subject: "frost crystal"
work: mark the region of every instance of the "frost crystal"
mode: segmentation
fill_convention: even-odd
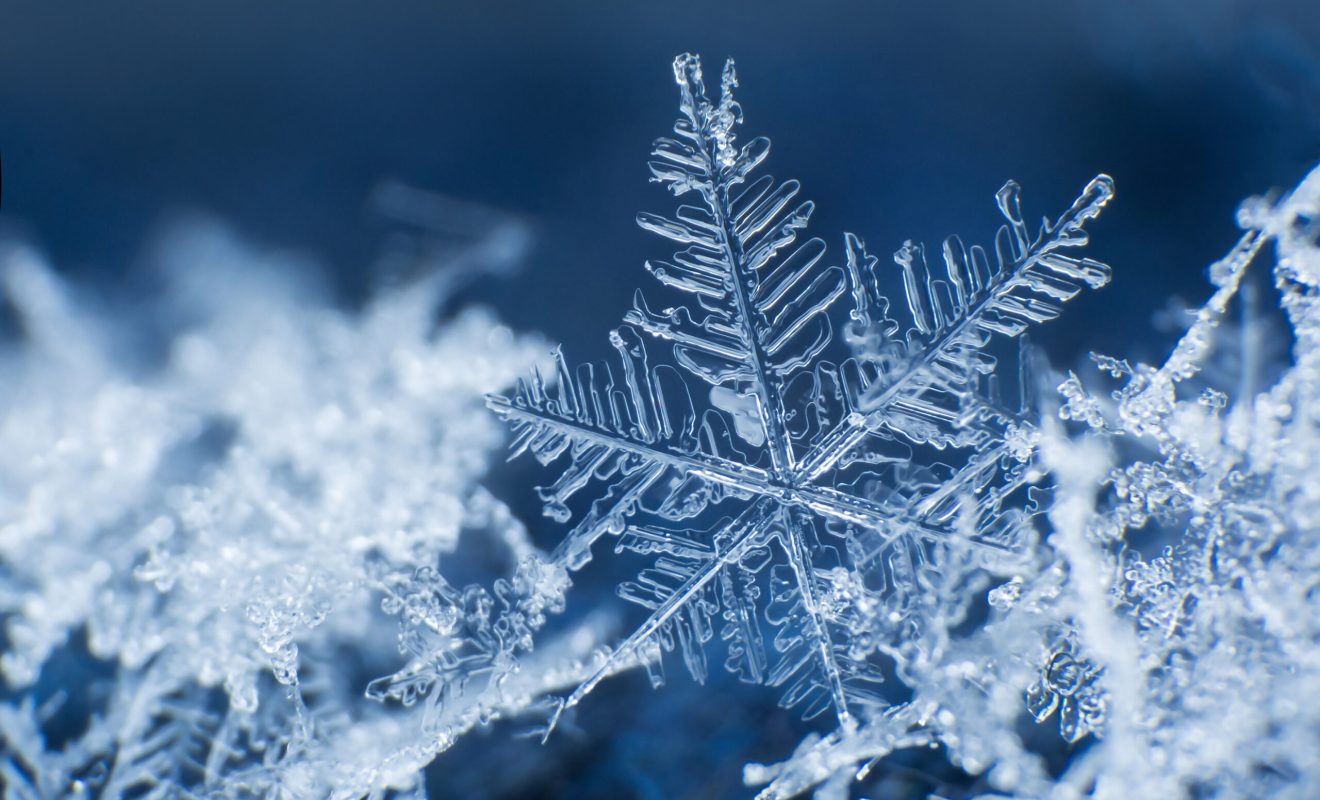
[[[638,222],[681,247],[669,260],[647,262],[646,269],[668,289],[666,307],[654,308],[640,290],[623,326],[610,334],[621,364],[571,367],[560,353],[552,381],[535,374],[510,397],[491,397],[491,406],[515,428],[514,452],[529,451],[544,463],[568,461],[557,482],[539,490],[549,516],[567,522],[579,494],[596,484],[594,503],[577,503],[579,518],[552,556],[568,570],[582,567],[600,536],[651,562],[618,592],[651,614],[565,702],[578,704],[618,660],[677,650],[694,678],[708,671],[706,651],[717,637],[723,644],[725,667],[745,680],[780,688],[782,704],[811,717],[832,713],[842,735],[899,715],[883,690],[884,664],[896,662],[903,677],[924,667],[945,626],[957,623],[982,573],[1016,563],[1030,532],[1023,504],[1035,434],[1019,389],[1007,400],[1001,372],[1015,388],[1025,375],[1023,359],[1000,371],[984,347],[995,337],[1014,338],[1028,326],[1054,317],[1063,301],[1108,279],[1107,267],[1067,252],[1085,243],[1083,228],[1112,195],[1108,177],[1094,179],[1070,209],[1032,235],[1020,216],[1016,186],[1010,183],[997,196],[1007,223],[998,236],[993,259],[950,238],[943,249],[948,278],[932,277],[919,247],[908,244],[897,254],[913,326],[905,335],[888,313],[875,263],[855,236],[846,237],[846,268],[828,265],[821,239],[798,241],[814,205],[798,198],[799,183],[753,176],[770,149],[764,137],[735,148],[734,126],[743,116],[732,95],[734,68],[726,66],[719,101],[708,98],[696,56],[675,61],[682,111],[671,138],[657,140],[650,172],[675,195],[693,197],[670,218],[644,212]],[[860,355],[837,362],[829,311],[845,295],[854,301],[847,333]],[[646,335],[667,344],[657,357],[647,350]],[[931,456],[942,451],[960,456],[954,465]]]
[[[5,388],[0,397],[0,598],[5,640],[0,666],[9,689],[20,690],[40,678],[73,694],[0,706],[0,780],[10,798],[181,796],[355,797],[394,788],[420,792],[416,772],[461,732],[496,716],[520,712],[546,692],[581,680],[604,623],[596,617],[543,648],[530,671],[483,695],[462,698],[441,718],[368,701],[353,674],[381,674],[400,665],[389,622],[377,609],[401,596],[401,587],[436,581],[464,537],[491,537],[492,550],[521,565],[511,585],[531,624],[546,591],[535,550],[507,509],[477,484],[501,432],[479,400],[533,363],[534,343],[516,338],[484,312],[468,311],[436,328],[435,303],[467,271],[499,265],[518,256],[520,231],[496,224],[428,267],[411,283],[383,291],[359,314],[330,307],[295,259],[253,251],[211,225],[178,231],[160,250],[165,294],[151,305],[99,319],[28,248],[8,243],[0,257],[4,294],[24,334],[20,345],[3,351]],[[61,671],[87,654],[103,663],[86,692]],[[77,703],[93,702],[91,718],[78,719]],[[407,595],[410,615],[429,611]]]

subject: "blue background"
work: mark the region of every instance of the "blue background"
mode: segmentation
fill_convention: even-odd
[[[478,280],[460,298],[492,305],[511,326],[564,342],[575,359],[604,357],[608,332],[647,279],[641,262],[666,250],[633,224],[636,211],[669,209],[666,193],[646,180],[650,140],[667,132],[677,112],[670,62],[678,51],[702,52],[711,78],[726,55],[737,57],[747,135],[771,135],[770,172],[799,179],[819,207],[812,229],[836,247],[843,229],[857,232],[882,256],[909,238],[935,242],[950,233],[985,242],[998,222],[992,194],[1010,176],[1022,183],[1028,218],[1059,212],[1094,173],[1114,175],[1118,198],[1094,228],[1093,255],[1114,265],[1113,286],[1084,298],[1040,340],[1062,364],[1089,350],[1154,356],[1165,341],[1152,333],[1151,316],[1175,294],[1194,302],[1206,294],[1203,268],[1237,238],[1232,213],[1242,197],[1297,181],[1320,155],[1320,3],[1207,0],[1085,3],[710,2],[596,3],[281,2],[56,4],[22,1],[0,7],[0,144],[5,174],[0,224],[38,241],[66,275],[108,294],[138,291],[142,241],[181,208],[211,211],[263,244],[306,251],[330,266],[341,301],[354,304],[373,282],[367,270],[379,241],[364,200],[380,179],[390,177],[520,214],[534,226],[537,243],[520,274]],[[607,683],[548,746],[508,737],[515,725],[472,737],[432,767],[429,783],[436,797],[740,797],[740,763],[786,756],[805,728],[774,709],[771,694],[716,677],[705,691],[676,674],[666,690],[651,694],[640,675]],[[530,491],[538,470],[516,464],[495,476],[543,545],[554,542],[556,526],[538,522]],[[971,788],[956,772],[930,777],[923,762],[911,776],[870,788],[874,797],[940,790],[952,797]],[[585,605],[607,600],[610,576],[583,574]]]

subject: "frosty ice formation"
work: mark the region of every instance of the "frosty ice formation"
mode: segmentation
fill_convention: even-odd
[[[717,638],[725,644],[725,666],[745,680],[779,688],[783,705],[811,717],[829,712],[844,731],[886,711],[879,658],[918,647],[931,610],[930,586],[952,561],[945,578],[1016,559],[1027,530],[1020,489],[1029,476],[1031,423],[1000,389],[1001,375],[1018,382],[1022,368],[998,368],[985,346],[1055,316],[1064,300],[1108,281],[1108,267],[1069,253],[1087,242],[1083,228],[1113,195],[1109,177],[1094,178],[1068,210],[1033,236],[1019,213],[1017,185],[1010,183],[996,197],[1007,222],[997,237],[993,258],[952,238],[943,245],[946,278],[927,270],[921,248],[908,243],[898,255],[912,327],[902,335],[877,282],[876,263],[856,236],[845,237],[846,268],[827,265],[823,240],[797,241],[813,210],[795,182],[753,176],[770,151],[765,137],[738,146],[734,131],[742,121],[732,61],[724,68],[718,101],[707,95],[698,57],[684,54],[673,63],[682,103],[673,136],[656,141],[651,174],[675,195],[693,197],[671,217],[642,213],[638,224],[680,246],[670,261],[649,261],[645,268],[666,288],[664,301],[649,301],[642,291],[611,338],[621,360],[617,371],[602,363],[571,366],[560,352],[553,382],[535,374],[510,397],[492,396],[489,405],[514,428],[513,453],[530,452],[543,463],[567,462],[555,483],[539,490],[547,515],[566,523],[580,494],[593,498],[551,557],[569,571],[583,567],[601,536],[614,536],[615,550],[650,558],[650,565],[617,591],[652,613],[561,706],[576,705],[619,660],[645,657],[659,683],[662,652],[678,651],[695,679],[707,675],[707,648]],[[842,350],[828,314],[848,294],[853,301],[846,336],[859,355],[831,362],[830,351]],[[913,453],[946,450],[940,462]]]
[[[394,668],[400,659],[374,609],[429,572],[434,584],[461,542],[482,539],[517,563],[535,554],[518,521],[478,483],[500,433],[480,399],[535,364],[540,344],[514,336],[489,314],[470,310],[437,327],[434,310],[461,274],[519,253],[501,250],[500,228],[481,227],[472,246],[426,264],[416,279],[377,291],[360,314],[334,308],[306,263],[248,246],[220,226],[193,222],[174,229],[157,247],[162,294],[135,297],[130,310],[94,307],[28,247],[0,238],[0,301],[12,309],[22,335],[0,346],[0,572],[0,684],[13,700],[0,702],[0,786],[13,798],[226,797],[352,798],[366,796],[424,797],[420,769],[464,730],[520,709],[547,692],[568,690],[591,672],[573,672],[609,628],[597,616],[543,641],[520,675],[503,683],[500,695],[472,693],[432,721],[426,707],[390,709],[365,697],[354,669],[373,676]]]

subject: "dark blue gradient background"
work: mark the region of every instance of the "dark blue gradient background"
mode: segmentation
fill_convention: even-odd
[[[12,0],[0,8],[0,148],[4,163],[2,226],[35,240],[72,279],[112,294],[133,287],[143,244],[168,216],[186,208],[213,212],[261,244],[303,250],[329,265],[343,301],[351,303],[373,282],[366,270],[378,243],[364,200],[377,181],[388,177],[524,215],[535,227],[536,245],[522,272],[472,284],[462,298],[494,306],[514,329],[541,331],[582,360],[606,355],[606,336],[645,277],[640,264],[665,249],[633,225],[635,211],[670,207],[644,167],[650,141],[668,131],[677,110],[669,62],[681,50],[703,53],[712,78],[726,54],[738,59],[747,134],[773,137],[770,172],[799,179],[819,207],[812,229],[836,247],[842,230],[856,231],[882,256],[909,237],[934,242],[950,233],[985,242],[997,223],[992,194],[1010,176],[1022,182],[1028,217],[1057,212],[1099,170],[1115,176],[1117,200],[1094,227],[1093,255],[1115,266],[1112,287],[1083,298],[1039,340],[1063,363],[1091,349],[1140,357],[1163,346],[1150,321],[1172,294],[1196,301],[1206,293],[1202,269],[1237,237],[1232,213],[1243,196],[1294,183],[1320,155],[1320,5],[1313,0],[1059,3],[1007,2],[472,3],[347,1],[58,3]],[[428,777],[435,797],[739,797],[741,762],[786,756],[804,729],[774,708],[771,694],[718,677],[704,691],[675,674],[668,689],[652,694],[638,675],[608,683],[548,746],[510,738],[511,724],[472,737],[437,762]],[[500,490],[536,526],[531,467],[516,465],[499,474]],[[871,796],[967,791],[967,782],[951,772],[943,788],[915,777],[870,787]],[[584,592],[569,613],[609,600],[607,576],[583,575]],[[554,540],[553,524],[534,530],[542,544]]]

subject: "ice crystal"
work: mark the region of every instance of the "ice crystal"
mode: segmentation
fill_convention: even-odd
[[[92,716],[58,714],[62,693],[39,705],[32,693],[0,710],[0,775],[8,797],[234,796],[353,797],[395,788],[421,792],[416,773],[460,733],[497,716],[523,711],[546,692],[580,681],[605,621],[593,616],[542,648],[531,669],[493,690],[464,697],[441,716],[369,702],[353,674],[382,674],[400,664],[384,610],[424,616],[431,608],[408,586],[433,585],[463,537],[489,538],[491,551],[520,566],[505,591],[527,610],[525,638],[544,599],[538,555],[518,521],[478,483],[501,432],[479,400],[534,362],[535,344],[515,337],[485,312],[466,311],[436,327],[435,304],[468,272],[505,265],[522,251],[522,224],[479,224],[470,243],[415,231],[395,240],[391,271],[421,273],[381,292],[358,314],[334,309],[295,258],[256,251],[209,224],[183,228],[160,247],[162,297],[126,312],[98,315],[24,246],[9,243],[0,258],[5,295],[24,336],[4,354],[6,379],[0,402],[0,602],[6,641],[0,664],[8,688],[17,691],[39,679],[65,687],[60,672],[83,648],[108,664],[91,685]],[[440,637],[467,623],[452,617],[434,628]],[[453,225],[462,208],[446,206],[443,222]]]
[[[651,614],[563,704],[575,706],[617,660],[676,650],[694,678],[708,674],[706,651],[717,638],[724,644],[725,667],[744,680],[779,688],[782,704],[809,717],[830,713],[844,733],[894,713],[882,687],[886,657],[906,673],[926,662],[931,637],[963,617],[963,598],[985,571],[1015,563],[1030,532],[1022,502],[1034,436],[1020,392],[1000,389],[1021,382],[1026,364],[1014,357],[1000,370],[984,349],[991,337],[1011,337],[1056,315],[1063,301],[1108,279],[1107,267],[1068,253],[1087,241],[1082,229],[1112,195],[1108,177],[1097,177],[1066,212],[1033,236],[1020,216],[1017,187],[1010,183],[997,196],[1007,223],[997,236],[994,259],[951,238],[943,247],[948,278],[931,276],[919,246],[906,244],[898,255],[913,328],[905,334],[888,314],[875,262],[853,235],[845,238],[846,268],[828,265],[822,239],[799,241],[814,205],[799,198],[799,183],[754,176],[770,149],[764,137],[736,147],[735,126],[742,121],[732,62],[725,66],[718,100],[708,97],[697,57],[684,55],[674,62],[682,109],[672,137],[657,140],[650,172],[676,196],[693,198],[671,217],[642,213],[639,225],[680,245],[670,260],[648,262],[646,268],[668,291],[662,308],[641,293],[611,338],[621,365],[570,365],[560,352],[553,380],[534,375],[510,397],[491,397],[491,406],[515,428],[514,451],[567,462],[556,483],[539,490],[548,516],[568,522],[577,496],[599,485],[552,556],[568,570],[581,568],[602,535],[651,562],[618,591]],[[850,359],[835,339],[829,312],[845,295],[853,299],[847,333],[860,355]],[[925,451],[959,453],[958,462],[935,460]],[[665,345],[653,356],[644,340],[647,335]]]

